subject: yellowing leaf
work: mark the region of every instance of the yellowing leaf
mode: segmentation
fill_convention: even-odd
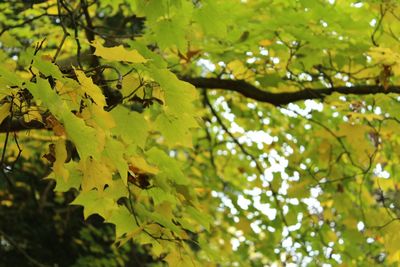
[[[124,157],[124,153],[125,149],[124,145],[119,141],[110,137],[106,139],[106,142],[104,152],[105,155],[110,162],[111,163],[115,166],[119,173],[121,177],[121,178],[125,185],[127,184],[128,164]]]
[[[114,201],[109,198],[105,198],[102,193],[96,190],[92,190],[88,191],[82,191],[78,196],[71,204],[74,205],[79,205],[84,206],[84,218],[87,219],[90,215],[94,214],[98,214],[104,218],[107,219],[112,215],[113,211],[116,207]]]
[[[197,123],[194,118],[188,115],[183,114],[179,117],[169,117],[164,114],[160,114],[162,115],[158,116],[154,124],[153,123],[154,130],[159,131],[163,135],[165,144],[171,147],[180,145],[186,147],[192,147],[192,129],[198,127]]]
[[[400,224],[398,221],[394,221],[388,225],[383,228],[384,236],[384,245],[388,253],[388,261],[391,263],[400,262]]]
[[[252,227],[251,229],[250,221],[243,217],[244,218],[240,218],[240,220],[236,225],[236,227],[240,230],[242,230],[244,234],[248,234],[252,232]]]
[[[139,88],[141,86],[141,82],[137,74],[135,73],[131,73],[123,77],[122,84],[121,92],[124,97],[128,96],[129,95]]]
[[[101,107],[107,106],[106,105],[106,100],[101,90],[98,86],[93,83],[92,79],[87,77],[83,72],[79,70],[75,70],[75,74],[76,74],[78,80],[82,86],[82,91],[91,97],[95,103]]]
[[[78,169],[78,165],[75,161],[71,161],[63,166],[68,173],[68,179],[66,180],[65,181],[63,177],[57,177],[57,176],[54,172],[47,177],[56,180],[56,184],[55,191],[60,192],[65,192],[69,190],[70,188],[74,188],[77,190],[79,190],[82,180],[82,176],[83,178],[82,172]]]
[[[144,171],[142,172],[153,174],[157,174],[159,171],[159,169],[153,166],[148,164],[144,158],[136,156],[134,156],[130,158],[130,162],[132,166],[139,170]]]
[[[375,60],[380,63],[388,65],[394,64],[399,62],[400,60],[400,54],[394,51],[390,48],[384,47],[374,47],[370,49],[369,55]]]
[[[104,144],[100,144],[101,137],[97,131],[93,128],[87,126],[82,119],[79,118],[69,112],[63,114],[63,118],[65,129],[67,133],[68,138],[74,143],[82,160],[86,160],[87,157],[92,156],[95,158],[99,158],[99,154],[103,149]]]
[[[11,105],[10,103],[7,103],[3,104],[0,108],[0,125],[8,116],[9,114],[10,116],[10,109]]]
[[[57,180],[62,179],[65,181],[67,181],[69,177],[69,173],[67,169],[64,166],[64,162],[66,161],[67,157],[67,152],[64,140],[61,139],[56,142],[55,147],[55,155],[56,161],[54,162],[53,169],[55,175]]]
[[[299,182],[293,182],[290,186],[287,192],[288,197],[299,198],[303,198],[308,196],[309,194],[309,189],[308,187],[310,183],[310,181],[306,180]]]
[[[111,114],[98,105],[92,104],[87,108],[83,110],[82,115],[87,125],[91,126],[95,128],[97,127],[101,127],[102,129],[107,130],[115,127],[116,125],[114,119]]]
[[[120,238],[121,237],[125,234],[134,232],[138,230],[141,230],[137,225],[134,218],[133,214],[132,214],[123,206],[118,206],[112,213],[110,217],[107,221],[116,225],[116,238]]]
[[[193,264],[193,259],[192,259],[186,255],[185,255],[174,250],[166,256],[164,260],[168,263],[168,266],[172,267],[179,267],[198,266]]]
[[[34,120],[37,121],[42,122],[42,116],[38,110],[36,109],[29,109],[31,110],[27,110],[26,114],[24,114],[24,120],[25,122],[29,122]]]
[[[259,43],[260,46],[265,46],[263,47],[269,46],[273,43],[272,41],[267,39],[262,39],[264,40],[260,40]]]
[[[233,60],[227,64],[227,67],[231,72],[232,70],[232,74],[239,79],[243,79],[247,76],[249,72],[248,68],[244,65],[242,61],[238,60]]]
[[[105,185],[112,181],[112,174],[111,170],[107,166],[107,165],[102,162],[93,159],[87,158],[86,162],[83,164],[82,169],[84,177],[82,183],[82,191],[88,191],[94,189],[103,190]]]
[[[105,47],[98,41],[93,41],[91,45],[95,47],[96,48],[95,55],[99,56],[107,60],[116,61],[124,61],[134,63],[143,63],[147,62],[147,60],[135,50],[128,50],[121,45],[114,47]]]

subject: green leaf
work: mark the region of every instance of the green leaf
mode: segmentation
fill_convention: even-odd
[[[156,187],[154,187],[147,190],[147,191],[150,197],[152,197],[155,206],[157,206],[162,203],[164,202],[168,202],[172,204],[177,204],[177,200],[173,194],[166,192],[160,188]]]
[[[128,165],[127,162],[124,157],[125,146],[120,142],[119,141],[112,138],[107,138],[106,141],[104,152],[103,152],[105,156],[117,169],[119,173],[121,178],[125,185],[127,184]]]
[[[47,77],[49,76],[53,76],[54,78],[62,80],[63,76],[58,66],[51,62],[51,60],[49,56],[41,55],[43,56],[36,56],[33,58],[33,62],[32,66],[36,68],[43,74]]]
[[[112,129],[112,133],[118,135],[123,139],[126,144],[134,144],[140,147],[144,148],[148,135],[148,131],[149,129],[147,121],[142,114],[135,112],[131,111],[123,106],[118,106],[111,111],[111,114],[113,117],[117,126]]]
[[[83,120],[77,117],[69,112],[65,112],[67,113],[62,114],[63,121],[68,138],[74,143],[80,156],[82,160],[86,160],[90,156],[96,159],[99,159],[101,151],[103,150],[103,146],[102,139],[98,132],[94,129],[86,125]]]
[[[191,206],[187,206],[185,210],[187,214],[191,216],[194,220],[201,224],[207,231],[210,231],[210,225],[212,221],[212,217],[207,214],[199,212],[198,210]]]
[[[0,125],[10,114],[10,110],[11,104],[9,103],[5,103],[0,106]]]
[[[166,178],[175,183],[179,185],[189,185],[189,180],[183,173],[180,166],[178,165],[177,161],[170,157],[163,151],[154,147],[147,151],[146,154],[147,158],[150,163],[154,165],[160,169],[160,173],[158,175]]]
[[[106,198],[103,197],[102,192],[95,190],[91,190],[89,191],[85,191],[81,192],[77,197],[71,204],[74,205],[79,205],[84,206],[84,218],[87,219],[90,215],[94,214],[98,214],[106,219],[110,218],[114,210],[116,209],[115,204],[112,199]]]
[[[62,101],[60,97],[50,86],[49,82],[42,78],[38,77],[36,83],[27,83],[26,86],[36,101],[41,101],[50,111],[54,115],[58,118],[60,118],[63,116],[63,112],[65,112],[65,106]]]
[[[134,216],[128,211],[126,207],[122,206],[118,206],[115,210],[113,210],[112,214],[108,220],[106,221],[113,224],[116,226],[116,238],[121,238],[124,234],[128,234],[140,230],[140,229],[137,225],[134,219]]]
[[[214,36],[223,37],[227,35],[227,20],[228,14],[224,13],[222,9],[216,1],[211,1],[207,0],[202,3],[201,8],[197,9],[194,16],[195,20],[200,24],[203,30],[206,34]]]
[[[195,108],[192,102],[198,99],[198,94],[194,86],[186,82],[180,80],[171,72],[165,69],[161,69],[151,68],[151,74],[154,80],[159,83],[162,88],[165,92],[166,109],[166,113],[170,115],[180,116],[182,114],[190,114],[193,116],[195,112]]]
[[[154,124],[153,123],[153,128],[157,131],[161,132],[165,140],[164,141],[165,144],[170,147],[177,146],[192,147],[192,133],[193,129],[198,127],[197,121],[195,121],[193,117],[189,116],[190,115],[183,114],[179,117],[169,117],[164,114],[160,114],[157,118]]]

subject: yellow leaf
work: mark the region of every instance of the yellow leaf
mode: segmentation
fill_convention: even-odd
[[[131,73],[123,77],[122,84],[121,92],[124,97],[128,96],[129,95],[139,88],[141,86],[141,82],[137,74],[135,73]]]
[[[252,227],[251,229],[250,223],[247,219],[243,218],[241,218],[239,222],[239,223],[236,224],[237,229],[242,230],[244,234],[248,234],[252,232]]]
[[[364,165],[369,164],[369,155],[373,152],[374,147],[371,141],[367,139],[367,135],[369,135],[372,131],[370,127],[366,125],[344,123],[340,125],[337,134],[340,137],[346,137],[347,142],[350,147],[354,149],[352,154],[353,160],[357,160],[360,163]]]
[[[227,68],[232,71],[232,73],[236,78],[241,79],[248,78],[249,75],[246,74],[250,74],[250,73],[247,67],[239,60],[234,60],[227,64]]]
[[[64,126],[57,120],[57,118],[52,115],[51,115],[47,117],[46,118],[46,127],[52,129],[56,136],[62,136],[66,134]]]
[[[262,39],[264,40],[260,40],[259,43],[260,46],[264,46],[265,47],[271,45],[273,42],[272,41],[267,39]]]
[[[389,263],[399,262],[400,260],[400,223],[396,221],[395,221],[383,228],[383,230],[384,236],[383,236],[385,248],[388,254],[387,257]]]
[[[56,142],[55,147],[55,155],[56,161],[54,162],[53,169],[55,175],[57,180],[59,179],[63,179],[63,181],[67,181],[69,177],[69,173],[67,169],[64,166],[64,162],[66,161],[67,157],[67,152],[64,140],[61,139]]]
[[[310,181],[306,180],[305,181],[297,182],[291,184],[287,192],[288,197],[297,198],[303,198],[308,196],[309,194],[309,189],[308,187],[310,183]]]
[[[84,109],[82,113],[82,116],[85,121],[87,125],[93,127],[93,128],[100,127],[103,129],[110,129],[116,127],[116,124],[111,114],[103,109],[102,107],[92,104],[93,105],[89,105],[89,107]]]
[[[105,185],[112,181],[112,172],[107,166],[104,162],[100,162],[88,157],[85,163],[82,167],[84,175],[82,183],[82,191],[88,191],[96,187],[98,190],[103,190]]]
[[[155,174],[156,174],[160,171],[159,170],[157,167],[150,165],[146,162],[144,158],[138,157],[132,157],[131,156],[130,161],[131,168],[134,168],[139,170],[144,173]]]
[[[366,119],[367,121],[380,120],[384,119],[385,118],[381,115],[379,115],[372,113],[367,114],[363,113],[354,112],[350,112],[349,114],[348,112],[348,118],[351,119]]]
[[[84,72],[77,70],[75,70],[75,73],[82,87],[83,92],[87,94],[92,98],[95,103],[101,107],[107,106],[106,105],[106,101],[101,89],[96,85],[93,83],[92,79],[87,77],[84,73]]]
[[[30,109],[32,110],[27,110],[27,112],[23,115],[24,119],[25,122],[29,122],[34,120],[37,121],[42,122],[42,116],[38,110],[36,109]]]
[[[4,119],[6,119],[9,114],[10,114],[10,109],[11,105],[10,103],[7,103],[3,104],[0,108],[0,124],[2,123]]]
[[[97,41],[93,41],[91,45],[95,47],[96,48],[95,55],[99,56],[107,60],[118,61],[124,61],[134,63],[143,63],[147,62],[147,58],[146,60],[138,51],[134,50],[129,50],[125,49],[122,45],[114,47],[105,47]]]
[[[336,242],[337,238],[337,234],[333,231],[329,231],[325,233],[326,240],[329,242]]]
[[[57,5],[56,5],[49,7],[46,11],[47,14],[50,15],[58,15],[58,9]]]
[[[191,258],[184,254],[180,253],[175,250],[173,250],[166,256],[164,260],[168,263],[168,266],[173,267],[180,267],[197,266],[193,264],[193,260]]]
[[[395,64],[400,61],[400,54],[394,51],[390,48],[380,47],[373,47],[368,54],[376,61],[382,64],[388,65]]]

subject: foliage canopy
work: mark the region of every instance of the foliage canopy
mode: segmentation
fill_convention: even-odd
[[[32,265],[125,266],[134,250],[142,266],[260,266],[294,264],[301,266],[322,266],[326,264],[348,266],[398,266],[400,262],[400,194],[399,157],[396,152],[400,145],[400,5],[397,0],[300,0],[296,1],[278,0],[49,0],[23,1],[0,1],[0,119],[1,169],[0,212],[6,219],[0,222],[0,256],[11,265],[17,256]],[[62,260],[59,255],[37,254],[38,246],[68,246],[71,256]],[[29,239],[28,227],[32,231],[49,239]],[[94,258],[77,257],[84,249]],[[87,223],[82,227],[80,205]]]

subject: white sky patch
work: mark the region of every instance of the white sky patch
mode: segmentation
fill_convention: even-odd
[[[206,59],[200,58],[197,62],[196,64],[202,68],[202,74],[203,76],[207,74],[215,71],[216,67],[210,60]]]
[[[269,54],[268,50],[262,47],[260,47],[259,50],[260,50],[260,54],[264,56],[268,56]]]
[[[256,57],[250,57],[252,58],[248,58],[246,61],[248,64],[252,64],[256,62],[258,58]]]
[[[272,62],[275,64],[279,64],[280,63],[280,59],[277,57],[271,57]]]
[[[377,115],[381,115],[382,113],[382,111],[380,107],[378,106],[374,109],[374,113]]]
[[[232,121],[230,130],[232,134],[237,133],[244,134],[245,132],[245,130],[235,122],[233,122]]]
[[[323,27],[328,27],[328,23],[322,20],[320,22]]]
[[[305,81],[312,81],[312,76],[306,73],[300,73],[299,75],[299,79]]]
[[[375,175],[379,178],[388,179],[390,178],[390,173],[388,171],[384,170],[381,164],[379,163],[378,163],[373,171]]]
[[[346,87],[353,87],[354,85],[354,84],[350,82],[347,82],[345,83]]]
[[[240,241],[236,238],[232,238],[231,241],[231,245],[233,250],[236,251],[240,245]]]
[[[260,188],[256,187],[254,187],[254,188],[250,190],[246,189],[244,191],[245,194],[248,195],[254,196],[258,196],[262,194],[262,190]]]
[[[361,2],[357,2],[355,3],[351,3],[351,6],[357,8],[361,8],[363,5],[363,3]]]
[[[307,199],[302,199],[302,203],[303,201],[308,207],[309,213],[312,214],[317,214],[322,212],[323,210],[322,206],[321,206],[319,201],[317,199],[313,198],[305,198]]]
[[[262,203],[260,202],[261,198],[260,196],[257,196],[253,197],[253,204],[254,208],[258,209],[261,213],[267,216],[269,220],[273,220],[275,219],[277,214],[277,210],[273,208],[270,207],[272,206],[268,203]]]
[[[241,143],[245,143],[249,145],[251,145],[251,143],[262,144],[260,145],[265,144],[269,145],[273,143],[274,139],[275,138],[268,133],[264,131],[249,131],[247,132],[246,132],[237,140]]]
[[[262,230],[259,225],[263,222],[259,220],[252,222],[250,225],[252,229],[256,234],[260,234],[262,231]]]
[[[322,112],[323,108],[324,107],[322,103],[319,103],[313,100],[307,100],[303,103],[305,103],[305,108],[303,109],[298,106],[300,105],[294,104],[292,103],[288,104],[287,108],[280,108],[280,111],[285,115],[296,118],[299,114],[302,116],[307,118],[307,117],[311,112],[315,110],[316,111]]]
[[[358,221],[357,228],[359,232],[360,230],[360,232],[364,230],[365,229],[365,225],[361,220],[359,223]]]
[[[240,207],[241,208],[245,210],[249,209],[247,208],[253,203],[250,200],[246,199],[243,195],[239,195],[238,198],[237,203]]]

